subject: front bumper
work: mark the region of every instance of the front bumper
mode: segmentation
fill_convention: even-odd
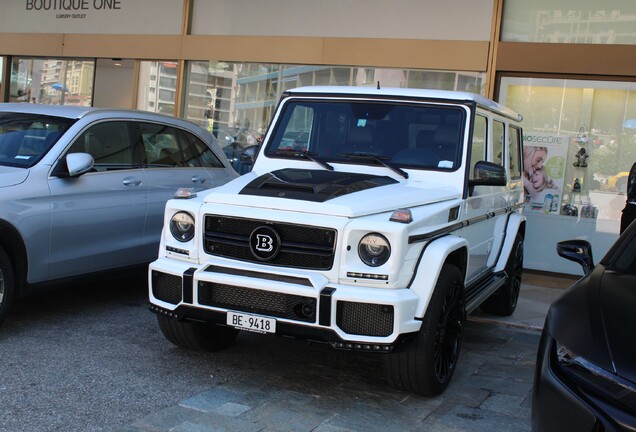
[[[226,325],[228,311],[247,313],[276,319],[276,334],[331,343],[336,348],[387,352],[402,344],[404,340],[419,330],[421,322],[414,317],[418,299],[410,289],[387,289],[371,286],[353,286],[331,283],[319,272],[302,272],[291,269],[264,267],[248,263],[217,261],[198,266],[167,258],[161,258],[151,264],[149,270],[149,297],[151,310],[179,320],[188,320]]]

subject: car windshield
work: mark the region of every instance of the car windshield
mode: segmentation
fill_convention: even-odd
[[[266,150],[267,156],[272,157],[309,159],[304,153],[309,154],[312,159],[334,162],[367,164],[419,169],[455,170],[459,167],[465,112],[461,107],[435,105],[360,101],[362,102],[341,101],[291,100],[284,108],[281,119]]]
[[[14,113],[0,112],[0,165],[29,168],[39,161],[50,149],[58,139],[73,123],[72,119],[55,117],[24,113]]]

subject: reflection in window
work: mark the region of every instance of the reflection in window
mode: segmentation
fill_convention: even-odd
[[[474,166],[479,161],[487,160],[486,152],[487,132],[487,118],[480,115],[475,116],[472,138],[471,153],[471,157],[469,169],[469,178],[474,180]]]
[[[555,241],[573,238],[585,238],[594,245],[594,255],[604,256],[618,236],[621,214],[626,202],[626,175],[636,159],[636,83],[630,82],[511,77],[501,77],[500,102],[523,115],[524,171],[522,178],[527,191],[530,182],[551,185],[543,201],[530,199],[523,210],[528,222],[526,234],[527,253],[524,258],[524,266],[534,269],[559,272],[563,271],[563,262],[545,251],[554,249]]]
[[[504,153],[504,135],[505,125],[498,121],[493,121],[493,150],[492,161],[497,164],[504,165],[504,159],[503,161]]]
[[[409,104],[397,105],[369,102],[339,102],[289,101],[281,114],[281,119],[266,150],[269,157],[296,158],[309,156],[322,160],[353,163],[378,163],[379,159],[407,168],[455,170],[459,165],[458,156],[461,148],[463,111],[455,108]]]
[[[160,113],[168,115],[174,115],[177,77],[177,62],[165,62],[141,61],[140,66],[137,105],[137,109],[147,111]]]
[[[636,83],[575,80],[503,77],[501,88],[501,102],[523,115],[524,144],[528,145],[528,137],[532,137],[534,145],[557,145],[556,140],[561,141],[565,158],[563,179],[569,185],[578,177],[583,195],[590,191],[601,191],[605,193],[625,193],[625,184],[619,182],[621,173],[627,173],[636,159]],[[618,205],[607,214],[610,219],[619,219],[622,206]],[[585,149],[583,157],[580,149]]]
[[[238,65],[222,62],[193,61],[188,63],[185,93],[185,107],[184,118],[195,122],[214,133],[220,141],[227,137],[234,137],[233,132],[227,130],[234,125],[235,118],[233,111],[234,104],[240,100],[238,95],[237,86],[233,85],[239,77],[240,70]],[[263,100],[267,100],[267,82],[244,83],[240,95],[250,92],[257,94],[263,94]],[[220,145],[227,144],[224,140]]]
[[[146,162],[149,168],[164,167],[221,167],[223,166],[219,159],[214,154],[200,139],[188,132],[175,129],[164,125],[148,123],[139,123],[143,144]]]
[[[144,123],[140,123],[139,126],[141,133],[147,164],[151,167],[180,166],[182,158],[176,130],[173,128],[158,124]]]
[[[0,114],[0,165],[12,166],[28,168],[33,166],[46,154],[64,132],[72,125],[73,121],[69,119],[31,114],[6,112]]]
[[[521,138],[520,128],[514,126],[510,126],[508,130],[508,145],[509,169],[510,175],[512,179],[516,179],[521,178],[521,162],[519,150],[520,146]]]
[[[595,0],[579,0],[575,2],[559,0],[554,2],[530,2],[526,0],[505,0],[502,29],[502,40],[512,42],[568,43],[581,44],[636,44],[636,33],[634,29],[636,25],[636,3],[632,0],[618,0],[611,3],[602,4]]]
[[[95,170],[99,171],[121,169],[130,169],[133,165],[133,160],[127,125],[125,122],[102,122],[92,126],[78,137],[72,145],[68,153],[89,153],[93,157]]]
[[[423,70],[391,69],[333,66],[265,64],[249,63],[234,63],[214,61],[192,61],[187,63],[184,108],[183,117],[200,125],[214,134],[230,159],[234,158],[243,148],[259,144],[262,140],[280,96],[287,90],[303,86],[332,85],[376,86],[378,81],[382,87],[407,87],[467,91],[479,94],[484,94],[485,74],[477,72],[429,71]],[[146,99],[149,105],[155,98],[151,91],[140,93],[139,102]],[[153,72],[148,70],[147,77]]]
[[[9,102],[25,102],[60,105],[91,106],[92,101],[94,70],[94,61],[82,60],[36,59],[14,57],[11,61],[11,78],[9,92]]]

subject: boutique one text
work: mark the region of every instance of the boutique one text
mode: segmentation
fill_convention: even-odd
[[[26,0],[26,10],[30,10],[59,11],[63,10],[68,11],[76,11],[93,9],[94,10],[117,10],[121,9],[121,0]]]

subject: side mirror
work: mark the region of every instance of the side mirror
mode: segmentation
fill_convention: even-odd
[[[66,155],[66,163],[68,171],[68,175],[71,177],[79,176],[89,171],[93,168],[94,163],[94,159],[90,154],[86,153],[71,153]]]
[[[507,186],[507,178],[505,169],[503,166],[487,161],[479,161],[474,165],[473,176],[474,178],[469,180],[468,183],[470,195],[472,195],[475,186]]]
[[[257,154],[260,147],[260,145],[254,145],[244,148],[240,155],[240,159],[242,163],[243,162],[247,164],[253,164],[255,160]]]
[[[591,243],[585,240],[569,240],[565,241],[557,242],[556,250],[559,256],[574,262],[579,263],[582,267],[584,274],[588,274],[594,267]]]

